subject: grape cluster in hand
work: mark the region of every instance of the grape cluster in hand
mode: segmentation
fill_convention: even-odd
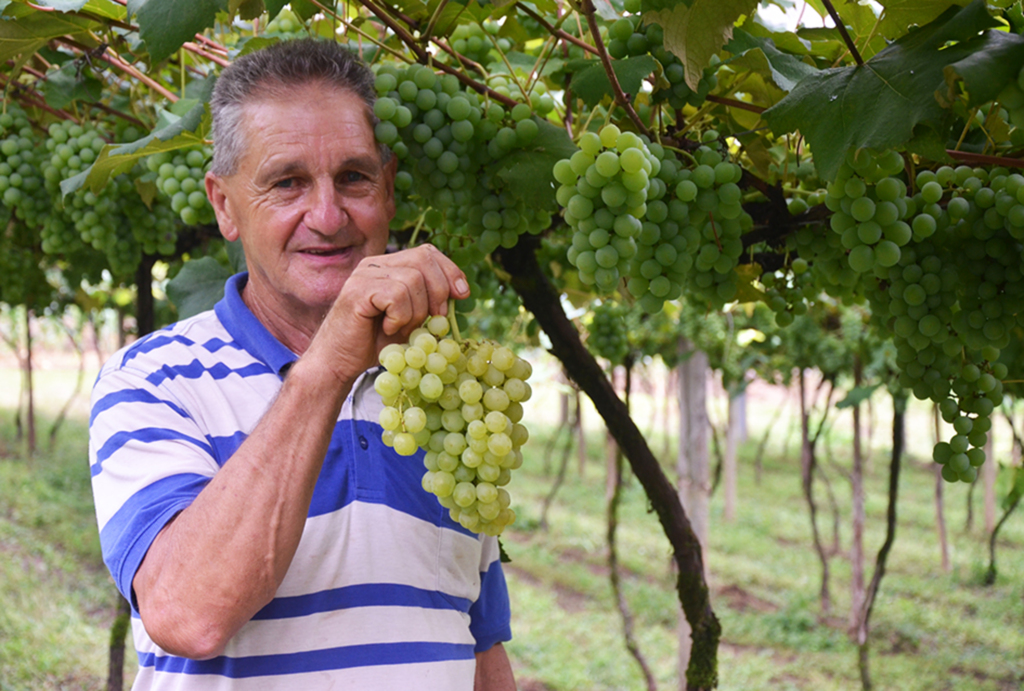
[[[516,519],[505,487],[523,460],[520,448],[530,436],[522,423],[523,405],[533,394],[527,381],[533,371],[529,363],[505,347],[489,342],[461,341],[448,335],[450,326],[447,318],[435,315],[425,326],[414,331],[406,344],[392,344],[382,349],[379,359],[385,370],[376,377],[375,388],[385,403],[380,415],[383,442],[401,455],[410,456],[423,448],[426,471],[421,482],[465,529],[497,536]]]

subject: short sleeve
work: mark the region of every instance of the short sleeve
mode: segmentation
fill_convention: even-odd
[[[91,477],[103,558],[122,594],[135,604],[131,589],[134,576],[153,541],[165,525],[196,498],[218,469],[214,445],[196,422],[165,388],[155,385],[134,370],[105,368],[94,386],[90,424],[89,456]]]
[[[474,651],[478,653],[488,650],[497,643],[512,640],[510,620],[511,616],[508,590],[500,558],[496,538],[488,537],[484,541],[481,563],[481,585],[479,598],[470,606],[470,630],[476,641]]]

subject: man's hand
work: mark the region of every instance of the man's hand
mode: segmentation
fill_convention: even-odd
[[[422,325],[428,316],[447,314],[447,299],[469,297],[469,288],[465,275],[459,268],[432,245],[422,245],[412,249],[364,259],[352,273],[310,345],[309,357],[317,359],[342,381],[352,381],[363,372],[374,365],[381,348],[390,343],[404,341],[413,330]]]

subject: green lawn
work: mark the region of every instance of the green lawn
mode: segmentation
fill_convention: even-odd
[[[19,455],[12,424],[16,377],[0,373],[0,489],[0,690],[100,689],[105,682],[108,637],[117,595],[99,557],[85,455],[85,408],[78,404],[56,450],[40,452],[31,462]],[[751,439],[742,449],[737,520],[725,525],[719,493],[712,499],[709,565],[713,606],[723,625],[720,664],[721,689],[859,689],[856,651],[844,632],[849,600],[849,560],[842,550],[831,559],[833,611],[825,618],[819,608],[820,567],[811,548],[808,515],[800,491],[795,437],[784,454],[786,419],[775,424],[760,486],[755,484],[751,458],[772,406],[751,402]],[[975,527],[965,533],[967,486],[945,487],[953,570],[942,573],[934,521],[933,480],[919,458],[928,441],[925,413],[917,410],[907,431],[912,451],[902,478],[897,538],[873,617],[870,664],[876,688],[908,691],[1024,689],[1024,617],[1020,577],[1024,570],[1024,513],[1011,517],[1000,536],[998,581],[991,588],[981,585],[987,559],[979,488],[975,493]],[[589,410],[591,458],[582,481],[574,463],[549,515],[549,530],[539,529],[540,508],[554,478],[544,472],[543,453],[558,409],[552,392],[538,384],[526,462],[511,486],[519,521],[505,535],[515,638],[508,646],[523,691],[643,689],[643,677],[623,644],[621,621],[612,598],[605,559],[604,436]],[[635,616],[638,641],[662,689],[677,689],[677,611],[668,545],[635,480],[624,489],[619,532],[624,591]],[[867,558],[871,564],[883,538],[888,448],[884,405],[880,405],[868,494]],[[42,433],[70,390],[73,375],[42,372]],[[829,472],[841,513],[841,550],[849,549],[849,485],[834,468]],[[823,534],[831,539],[832,522],[823,485],[818,487]],[[841,467],[848,441],[839,425],[831,446]],[[652,408],[641,396],[637,401],[646,431]],[[651,431],[651,447],[660,453],[663,441]],[[551,381],[542,365],[536,380]]]

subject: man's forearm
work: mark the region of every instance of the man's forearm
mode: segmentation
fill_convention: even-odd
[[[485,652],[476,654],[476,671],[474,691],[516,691],[516,685],[508,656],[502,644],[498,643]]]
[[[157,536],[133,582],[143,622],[151,638],[169,652],[186,657],[200,658],[218,655],[230,638],[262,607],[272,599],[291,562],[301,538],[315,484],[344,398],[352,387],[323,376],[314,363],[299,361],[293,366],[277,399],[244,443],[203,490],[193,503]]]

